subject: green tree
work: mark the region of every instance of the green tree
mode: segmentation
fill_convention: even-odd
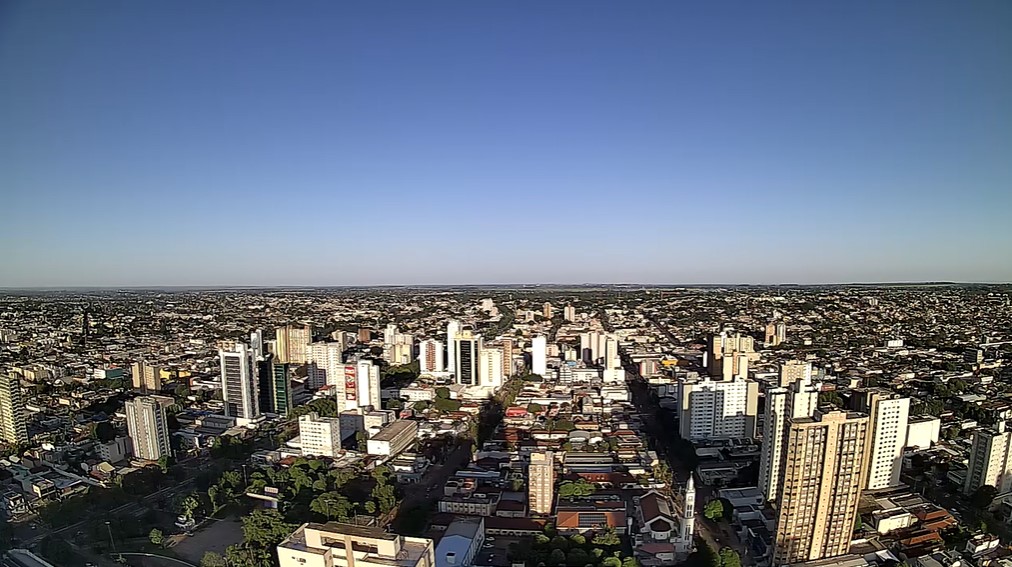
[[[570,536],[570,542],[575,546],[584,546],[586,543],[586,537],[582,535],[577,533]]]
[[[369,514],[375,514],[377,509],[377,504],[373,500],[369,500],[365,502],[364,507],[365,511]]]
[[[225,558],[221,555],[217,553],[208,551],[209,552],[205,552],[200,562],[200,567],[228,567]]]
[[[279,511],[271,509],[259,509],[242,518],[242,528],[245,541],[264,549],[272,550],[298,526],[287,523]]]
[[[590,561],[590,557],[587,552],[580,548],[574,548],[569,550],[566,557],[567,561],[567,565],[576,566],[584,566]]]
[[[602,561],[601,564],[602,567],[622,567],[622,561],[618,558],[613,556],[609,556]]]
[[[367,447],[368,435],[365,431],[357,431],[355,435],[356,443],[356,447],[358,451],[363,453],[367,451]]]
[[[164,543],[164,535],[162,531],[154,527],[149,533],[149,539],[153,545],[161,547]]]
[[[566,559],[566,554],[563,550],[559,549],[553,549],[549,556],[549,564],[557,566],[565,563]]]
[[[614,529],[609,528],[604,531],[596,534],[592,540],[593,545],[610,546],[620,545],[621,541]]]
[[[347,521],[352,513],[354,506],[344,495],[336,492],[327,492],[312,500],[310,504],[310,510],[325,516],[329,520],[336,518],[340,521]]]
[[[112,423],[108,421],[103,421],[95,424],[93,431],[93,438],[100,442],[109,442],[116,438],[116,430]]]
[[[564,551],[568,550],[570,545],[568,540],[564,536],[560,535],[556,535],[556,536],[552,538],[550,542],[550,546],[555,549],[560,549]]]
[[[439,387],[435,389],[435,392],[437,399],[450,399],[450,392],[449,388],[445,387]]]
[[[706,503],[703,513],[706,518],[715,521],[719,521],[725,517],[723,502],[719,499],[713,499]]]
[[[540,404],[536,403],[530,403],[526,408],[529,413],[534,414],[538,414],[542,412],[544,408]]]
[[[724,547],[719,551],[719,556],[721,567],[741,567],[742,565],[740,556],[738,552],[729,547]],[[623,567],[627,567],[624,564]]]
[[[174,463],[174,459],[168,455],[164,455],[158,458],[157,463],[163,474],[168,472],[168,470]]]
[[[561,484],[559,488],[559,495],[561,498],[584,497],[592,495],[596,489],[595,485],[583,479],[579,479],[577,482],[570,481],[566,481]]]
[[[634,557],[628,557],[622,560],[621,567],[640,567],[639,561]],[[738,566],[740,567],[740,562]]]

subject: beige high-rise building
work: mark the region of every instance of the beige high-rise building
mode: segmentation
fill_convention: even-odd
[[[758,410],[758,382],[737,377],[726,380],[717,380],[707,376],[698,376],[694,374],[679,379],[679,418],[680,434],[682,438],[691,441],[697,441],[709,439],[752,439],[755,435]]]
[[[843,555],[849,552],[864,478],[869,422],[868,417],[862,414],[839,411],[823,412],[817,411],[814,417],[791,418],[783,451],[782,487],[774,540],[773,565],[785,565]]]
[[[513,339],[505,338],[500,341],[502,345],[503,353],[503,368],[502,373],[505,380],[513,375],[513,355],[514,343]]]
[[[1000,419],[994,428],[978,428],[974,430],[967,474],[962,491],[969,496],[982,486],[989,485],[997,489],[998,494],[1003,494],[1012,490],[1012,432],[1006,430],[1006,422]]]
[[[543,316],[547,319],[551,319],[553,315],[553,308],[550,302],[545,302],[543,305]]]
[[[312,329],[309,325],[297,326],[289,325],[276,329],[275,356],[277,363],[286,363],[303,364],[308,361],[308,346],[312,340]]]
[[[157,393],[161,390],[162,382],[161,376],[162,372],[161,368],[153,365],[149,365],[144,362],[134,362],[131,367],[133,389],[148,393]]]
[[[768,347],[774,346],[772,347],[778,346],[783,343],[786,337],[786,325],[781,322],[771,322],[765,326],[764,341],[764,345]]]
[[[170,436],[164,405],[154,396],[142,396],[126,402],[125,409],[128,434],[133,448],[133,454],[138,458],[152,461],[156,461],[163,456],[171,456]]]
[[[23,397],[20,386],[20,375],[16,373],[0,373],[0,439],[8,443],[27,443],[29,439],[27,428],[27,417]]]
[[[308,523],[301,526],[277,546],[278,563],[280,567],[436,567],[434,545],[432,539],[403,536],[386,531],[380,527],[369,527],[333,522],[324,524]]]
[[[552,451],[532,453],[528,472],[529,490],[529,505],[531,514],[551,514],[554,502],[554,490],[555,480],[554,455]]]
[[[576,318],[576,311],[575,307],[571,305],[566,305],[563,310],[564,320],[568,322],[575,322]]]
[[[479,355],[479,366],[480,384],[494,389],[501,387],[504,379],[502,372],[503,366],[503,349],[496,347],[483,347]]]
[[[865,488],[869,490],[876,490],[899,485],[909,417],[910,399],[896,394],[884,388],[856,389],[852,398],[855,410],[869,414],[869,426],[870,446],[866,468],[867,478]]]
[[[784,444],[790,419],[813,416],[818,404],[818,395],[822,384],[813,381],[812,366],[808,363],[794,360],[781,365],[779,385],[766,388],[766,411],[764,417],[762,452],[760,462],[759,486],[768,500],[776,504],[779,500],[780,479]]]
[[[712,337],[707,353],[707,365],[711,376],[720,377],[727,379],[731,377],[747,377],[749,363],[759,360],[759,354],[754,349],[754,341],[752,337],[739,334],[729,335],[725,330]]]

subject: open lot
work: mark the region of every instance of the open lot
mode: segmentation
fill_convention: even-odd
[[[236,518],[230,517],[225,519],[212,521],[199,531],[190,536],[183,539],[172,548],[173,552],[180,557],[198,565],[205,552],[212,551],[223,555],[227,546],[242,542],[243,537],[241,524]]]

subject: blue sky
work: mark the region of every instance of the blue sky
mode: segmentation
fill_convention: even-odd
[[[1012,21],[1012,2],[614,2],[580,1],[342,2],[13,2],[0,3],[0,286],[321,285],[548,282],[745,283],[957,280],[1012,281]]]

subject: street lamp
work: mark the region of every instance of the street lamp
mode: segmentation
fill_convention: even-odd
[[[109,535],[110,539],[111,546],[114,554],[118,554],[114,541],[113,534],[112,534],[110,521],[105,521]],[[122,559],[122,556],[119,557]]]

